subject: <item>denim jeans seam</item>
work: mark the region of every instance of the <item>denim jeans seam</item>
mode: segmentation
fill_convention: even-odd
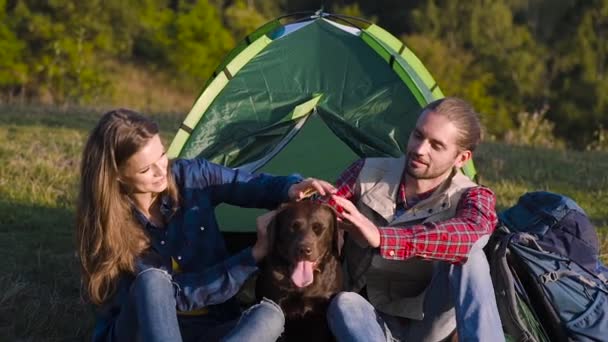
[[[151,267],[141,271],[138,273],[137,274],[135,278],[137,278],[141,275],[147,272],[156,271],[157,271],[164,275],[169,281],[173,283],[171,275],[165,270],[164,269],[156,268]]]
[[[260,303],[267,303],[269,304],[279,311],[279,312],[284,314],[282,309],[277,303],[270,299],[266,297],[263,297]]]

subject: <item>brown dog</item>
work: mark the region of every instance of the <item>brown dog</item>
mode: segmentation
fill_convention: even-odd
[[[259,299],[266,297],[280,305],[286,317],[286,327],[282,339],[286,341],[325,341],[333,339],[326,322],[327,308],[332,297],[342,289],[342,273],[339,260],[339,234],[335,212],[328,206],[310,201],[303,201],[288,204],[281,208],[268,228],[270,243],[270,250],[257,279],[256,294]]]

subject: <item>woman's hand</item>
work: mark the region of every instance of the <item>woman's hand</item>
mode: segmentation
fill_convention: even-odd
[[[364,243],[375,248],[380,246],[380,233],[378,227],[360,212],[351,201],[339,196],[332,195],[332,199],[336,202],[336,204],[342,207],[343,211],[339,213],[340,217],[353,225],[343,225],[349,233],[353,234],[353,238],[360,243]]]
[[[270,223],[274,218],[277,212],[278,211],[274,210],[266,213],[256,218],[256,222],[257,240],[255,244],[252,249],[252,253],[255,260],[259,262],[268,254],[269,250],[269,244],[267,230]]]
[[[290,201],[291,200],[299,201],[300,200],[310,196],[312,193],[316,192],[322,196],[328,195],[333,193],[337,190],[333,185],[328,182],[321,180],[313,178],[307,178],[300,182],[301,183],[294,184],[290,187],[288,193]]]

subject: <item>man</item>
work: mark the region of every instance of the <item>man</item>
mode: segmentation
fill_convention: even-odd
[[[480,139],[481,129],[478,116],[468,102],[455,98],[445,98],[431,103],[424,108],[409,139],[405,156],[398,158],[371,158],[358,161],[343,173],[337,183],[338,192],[331,198],[343,209],[342,216],[348,235],[344,250],[348,287],[352,292],[344,292],[335,297],[330,306],[328,318],[331,329],[339,341],[439,341],[454,337],[455,328],[459,341],[504,341],[487,262],[482,249],[496,225],[495,196],[490,190],[474,183],[458,170],[470,159]]]

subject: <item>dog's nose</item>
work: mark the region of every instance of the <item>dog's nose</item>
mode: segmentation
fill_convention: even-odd
[[[300,254],[303,255],[307,256],[311,254],[312,252],[312,248],[308,246],[301,246],[299,249]]]

